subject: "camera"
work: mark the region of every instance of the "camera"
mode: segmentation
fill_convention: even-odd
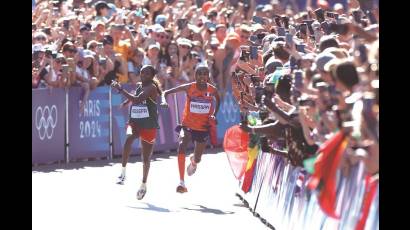
[[[69,29],[70,21],[68,20],[64,20],[63,22],[63,26],[67,31]]]
[[[248,47],[244,46],[242,46],[241,49],[241,53],[240,60],[245,61],[245,62],[249,61],[250,57],[250,53],[248,49]]]
[[[289,18],[287,16],[283,16],[282,19],[283,22],[286,29],[289,29]]]
[[[303,35],[307,35],[307,24],[306,23],[302,23],[301,25],[300,23],[300,33]]]
[[[255,60],[259,59],[258,58],[258,47],[256,46],[250,46],[250,59]]]
[[[356,10],[352,11],[352,14],[355,22],[357,23],[361,23],[362,13],[360,10]]]
[[[314,12],[316,16],[318,21],[321,23],[325,21],[324,12],[324,10],[320,8],[319,8],[314,11]]]
[[[184,29],[187,25],[188,24],[188,20],[186,19],[178,19],[177,22],[178,29],[180,30]]]
[[[294,72],[294,85],[296,89],[300,89],[303,88],[303,72],[299,70],[298,70]]]

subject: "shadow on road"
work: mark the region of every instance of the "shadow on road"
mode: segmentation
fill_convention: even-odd
[[[184,208],[183,209],[194,211],[198,211],[204,213],[212,213],[218,215],[234,214],[236,212],[228,211],[227,212],[221,211],[223,210],[209,208],[202,205],[195,205],[201,208],[200,209],[196,209]]]
[[[172,212],[169,209],[163,208],[153,205],[149,203],[143,203],[147,205],[147,207],[143,208],[145,207],[139,207],[127,206],[130,208],[138,209],[147,210],[159,212]]]
[[[75,162],[71,162],[67,164],[54,164],[46,165],[32,166],[32,172],[36,173],[37,172],[47,173],[52,172],[59,172],[56,170],[75,170],[82,169],[85,167],[97,167],[114,166],[114,164],[122,163],[120,162],[122,161],[121,157],[117,157],[112,160],[99,160],[89,161]],[[170,159],[171,156],[176,156],[176,152],[169,152],[165,153],[154,153],[152,156],[151,161],[155,161],[167,159]],[[129,163],[141,162],[141,157],[138,153],[137,155],[131,155],[129,159]],[[220,148],[213,149],[207,149],[204,154],[215,154],[224,150]]]

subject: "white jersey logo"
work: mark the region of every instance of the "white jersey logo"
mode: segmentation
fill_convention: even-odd
[[[204,114],[208,114],[210,112],[211,104],[212,103],[207,103],[191,101],[190,105],[190,109],[191,113]]]
[[[139,119],[142,118],[147,118],[149,117],[149,113],[148,109],[146,105],[133,105],[131,108],[131,118]]]

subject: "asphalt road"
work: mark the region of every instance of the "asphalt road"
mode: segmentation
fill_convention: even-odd
[[[255,230],[268,229],[243,206],[241,201],[235,195],[238,188],[238,182],[233,176],[225,153],[221,149],[207,150],[194,176],[185,178],[189,193],[180,194],[175,191],[179,181],[176,154],[155,154],[152,161],[146,197],[140,201],[136,199],[136,192],[140,184],[142,173],[142,164],[139,156],[132,157],[127,167],[127,180],[123,186],[115,183],[121,169],[120,158],[113,161],[100,161],[73,163],[66,165],[39,166],[32,169],[32,230],[87,230],[118,229],[124,230],[131,229],[165,230],[169,229],[184,230],[216,230],[223,229],[246,230],[250,229]]]

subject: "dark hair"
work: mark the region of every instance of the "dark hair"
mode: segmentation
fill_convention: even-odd
[[[113,37],[109,35],[105,35],[102,42],[104,46],[105,45],[108,44],[113,45],[114,41]]]
[[[283,60],[285,60],[289,59],[290,55],[284,48],[283,45],[278,45],[280,44],[276,45],[273,49],[273,52],[276,58]]]
[[[330,38],[327,38],[321,41],[319,47],[320,52],[324,51],[326,48],[333,47],[339,48],[339,45],[336,39],[332,37],[328,37]]]
[[[161,95],[162,93],[161,84],[157,78],[156,79],[157,70],[153,67],[155,66],[149,65],[145,65],[141,68],[140,72],[142,72],[143,69],[149,69],[153,77],[152,79],[152,83],[154,84],[157,90],[157,92]]]
[[[92,77],[94,74],[94,67],[93,69],[94,62],[91,62],[90,66],[87,68],[87,70],[90,74]]]
[[[333,73],[337,81],[338,81],[348,88],[348,89],[352,89],[355,85],[359,83],[359,78],[355,65],[351,62],[347,61],[338,65],[335,69]]]
[[[273,55],[273,50],[270,50],[268,51],[264,54],[262,58],[263,60],[263,66],[265,66],[270,57],[274,56]]]
[[[109,9],[109,7],[107,3],[102,1],[100,1],[95,4],[95,8],[97,16],[101,16],[101,10],[105,8]]]
[[[286,74],[279,77],[278,82],[276,86],[276,92],[280,97],[282,100],[290,104],[291,104],[291,91],[292,79],[290,75],[288,74]]]

